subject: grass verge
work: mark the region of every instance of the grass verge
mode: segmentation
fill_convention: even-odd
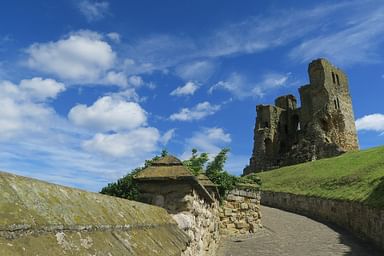
[[[354,152],[350,152],[337,157],[331,158],[280,168],[275,170],[259,173],[258,174],[262,180],[262,190],[268,191],[294,193],[293,194],[313,196],[330,199],[336,199],[363,202],[365,204],[377,208],[384,208],[384,147],[371,148],[371,149]]]

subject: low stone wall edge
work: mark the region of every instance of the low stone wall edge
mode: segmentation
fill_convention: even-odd
[[[382,250],[384,250],[384,209],[373,208],[358,202],[339,200],[334,200],[311,196],[298,195],[290,193],[267,191],[261,191],[261,204],[285,210],[303,215],[331,223],[346,229],[359,238],[375,245]]]

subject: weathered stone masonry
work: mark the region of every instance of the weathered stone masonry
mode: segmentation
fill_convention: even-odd
[[[309,64],[308,71],[310,83],[299,88],[301,107],[297,108],[297,99],[292,95],[278,97],[275,101],[275,105],[260,105],[256,106],[257,117],[254,132],[254,140],[253,151],[249,165],[244,170],[244,174],[272,169],[284,166],[338,155],[344,152],[358,149],[358,144],[351,99],[347,77],[343,72],[324,59],[316,59]]]
[[[254,232],[261,227],[260,200],[260,193],[258,187],[247,184],[242,184],[229,193],[228,197],[223,201],[223,205],[219,205],[219,195],[216,186],[204,175],[200,175],[196,177],[176,158],[172,156],[166,156],[156,161],[149,167],[138,173],[135,179],[138,184],[140,195],[140,201],[162,207],[175,219],[181,229],[187,234],[190,239],[190,243],[182,255],[185,256],[210,256],[216,255],[216,250],[219,242],[220,234],[241,234]]]
[[[260,203],[260,193],[259,189],[254,186],[249,185],[245,184],[240,184],[237,188],[233,190],[229,193],[220,210],[220,225],[222,234],[238,234],[255,233],[258,229],[262,228],[261,220]]]
[[[198,255],[202,256],[215,255],[219,240],[219,202],[214,198],[218,197],[216,188],[213,183],[203,177],[198,178],[191,174],[187,168],[183,166],[180,160],[172,156],[166,156],[156,161],[149,167],[138,173],[135,178],[138,184],[140,195],[140,201],[159,206],[167,210],[168,212],[178,224],[179,228],[185,232],[190,239],[189,245],[182,255],[185,256],[193,256]],[[206,186],[201,183],[202,179]]]

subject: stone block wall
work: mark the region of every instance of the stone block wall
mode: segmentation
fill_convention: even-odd
[[[193,256],[197,255],[206,256],[216,255],[216,252],[220,236],[219,235],[219,205],[217,201],[210,204],[206,202],[198,196],[196,192],[192,190],[192,193],[184,196],[183,201],[188,202],[185,208],[178,213],[171,215],[178,224],[181,229],[186,232],[191,240],[191,242],[186,251],[184,251],[183,256]]]
[[[233,190],[229,193],[220,210],[220,222],[221,232],[228,235],[235,234],[239,234],[254,233],[258,229],[262,227],[261,221],[260,202],[260,192],[251,189],[241,188]]]
[[[209,201],[201,197],[201,193],[198,193],[188,182],[176,181],[172,182],[168,181],[166,183],[162,182],[153,182],[141,183],[139,187],[141,194],[141,201],[162,207],[168,211],[168,212],[178,224],[179,228],[188,235],[190,242],[187,248],[182,255],[185,256],[211,256],[215,255],[219,240],[219,204],[217,200]]]
[[[262,204],[290,211],[318,219],[328,221],[348,230],[361,239],[372,242],[380,248],[384,250],[384,209],[372,208],[358,202],[335,200],[326,199],[286,193],[278,192],[262,191]]]

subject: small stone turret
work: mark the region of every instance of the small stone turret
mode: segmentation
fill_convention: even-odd
[[[338,155],[344,152],[358,149],[358,143],[351,98],[349,91],[348,80],[344,72],[334,66],[325,59],[317,59],[310,63],[308,69],[310,84],[300,87],[299,91],[301,100],[301,107],[297,108],[297,99],[292,95],[279,96],[275,101],[275,105],[260,105],[256,106],[257,117],[254,132],[254,142],[253,151],[249,166],[244,169],[244,174],[272,169],[284,166]]]

